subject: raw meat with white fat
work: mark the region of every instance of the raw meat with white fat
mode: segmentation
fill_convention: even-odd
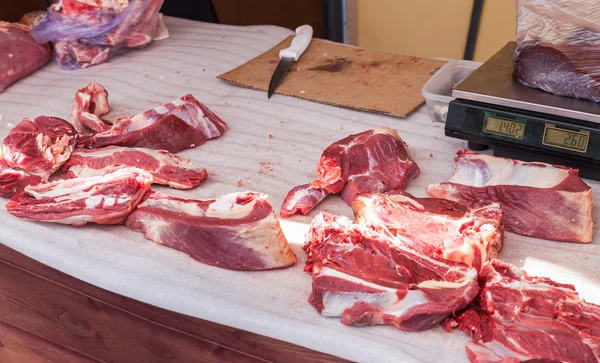
[[[251,271],[284,268],[295,264],[296,259],[282,231],[271,206],[264,195],[253,192],[244,192],[228,194],[215,199],[197,200],[179,198],[156,192],[150,192],[147,197],[127,219],[126,225],[134,230],[143,232],[146,238],[155,242],[181,251],[203,263],[229,269]]]
[[[76,149],[72,154],[69,160],[63,165],[62,170],[69,178],[96,176],[104,175],[125,167],[136,167],[152,173],[154,183],[161,184],[180,189],[189,189],[196,186],[208,176],[204,168],[193,166],[189,160],[163,150],[155,150],[144,148],[131,148],[115,146],[110,146],[105,148],[95,149]]]
[[[304,249],[307,253],[306,270],[313,275],[312,291],[309,301],[324,317],[341,317],[342,323],[349,325],[365,325],[390,324],[407,331],[421,331],[433,327],[454,312],[466,307],[478,293],[477,271],[463,263],[426,256],[408,247],[404,237],[394,236],[383,225],[365,224],[353,224],[348,218],[321,213],[313,219]]]
[[[77,133],[73,126],[66,121],[55,117],[39,116],[32,121],[24,119],[12,129],[3,141],[0,156],[8,167],[20,169],[39,176],[45,181],[69,158],[77,141]]]
[[[43,182],[42,178],[38,175],[31,174],[21,170],[11,168],[4,163],[0,157],[0,197],[10,198],[17,193],[21,192],[29,185],[35,185]]]
[[[383,127],[378,127],[372,130],[349,136],[331,145],[323,152],[317,167],[318,178],[310,184],[295,187],[289,192],[284,201],[280,213],[282,217],[289,217],[299,212],[305,215],[330,193],[342,193],[342,197],[346,203],[350,204],[358,194],[368,192],[386,192],[392,190],[402,190],[406,187],[408,180],[416,177],[420,173],[417,165],[409,156],[407,147],[396,131]]]
[[[164,150],[174,153],[203,144],[206,140],[218,137],[226,131],[227,124],[190,94],[189,94],[174,101],[131,117],[118,118],[109,130],[81,138],[79,145],[89,148],[98,148],[112,145],[132,147],[144,147],[153,149]]]
[[[448,200],[435,198],[416,198],[408,194],[385,195],[374,193],[366,193],[358,196],[352,204],[357,224],[371,222],[384,225],[394,234],[403,236],[409,247],[419,252],[430,256],[463,262],[479,270],[484,262],[497,256],[503,245],[503,233],[502,210],[499,204],[495,203],[475,209],[469,209],[462,205]]]
[[[87,85],[76,92],[74,103],[71,115],[71,122],[79,133],[83,135],[88,134],[93,134],[109,130],[111,126],[107,121],[102,120],[99,116],[109,113],[108,94],[103,86],[96,82],[92,81]]]
[[[535,162],[531,163],[474,153],[465,149],[457,153],[454,175],[449,181],[430,185],[426,190],[432,197],[449,199],[476,208],[496,202],[502,205],[506,230],[524,235],[552,240],[588,243],[592,241],[593,226],[592,213],[592,189],[580,179],[577,170],[559,166]]]
[[[589,303],[580,298],[572,285],[557,283],[548,278],[530,276],[524,271],[516,267],[498,260],[493,260],[484,266],[480,274],[480,280],[482,287],[478,304],[456,317],[449,319],[443,323],[448,330],[457,327],[462,330],[468,331],[473,339],[466,346],[468,357],[474,363],[558,362],[575,363],[585,362],[594,363],[600,362],[600,306]]]
[[[149,173],[137,168],[125,168],[103,176],[62,180],[26,187],[24,192],[17,194],[6,203],[6,210],[11,214],[20,218],[80,226],[87,223],[108,224],[123,224],[128,215],[133,211],[150,189],[152,177]]]

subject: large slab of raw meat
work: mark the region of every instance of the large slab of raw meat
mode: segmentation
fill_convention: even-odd
[[[89,148],[98,148],[113,145],[132,147],[144,147],[153,149],[164,150],[174,153],[203,144],[206,140],[218,137],[226,131],[227,124],[193,96],[193,95],[189,94],[164,105],[143,112],[132,117],[117,118],[111,128],[107,130],[90,136],[82,137],[78,145]]]
[[[495,202],[500,203],[503,209],[506,230],[524,235],[552,240],[588,243],[592,241],[593,226],[592,213],[592,190],[578,175],[578,170],[549,164],[525,162],[475,153],[465,149],[458,152],[455,161],[456,166],[453,175],[449,181],[428,186],[427,191],[433,197],[452,200],[476,208]]]
[[[438,324],[452,313],[466,307],[478,293],[477,271],[463,263],[427,256],[408,247],[408,242],[403,236],[393,236],[385,226],[366,223],[354,224],[347,218],[321,212],[312,222],[304,248],[307,254],[306,269],[312,276],[312,292],[308,301],[325,317],[341,317],[342,323],[349,325],[371,325],[388,324],[407,331],[420,331],[428,329]]]
[[[559,362],[575,363],[600,361],[600,306],[586,302],[580,298],[572,285],[557,283],[548,278],[530,276],[523,270],[499,260],[493,260],[484,266],[480,274],[480,279],[482,286],[478,304],[460,315],[445,322],[448,330],[457,327],[470,333],[472,339],[466,346],[468,357],[474,363]]]
[[[88,223],[105,224],[123,224],[128,215],[136,208],[150,188],[152,177],[149,173],[137,168],[125,168],[103,176],[62,180],[26,187],[24,192],[17,194],[6,203],[6,210],[11,214],[17,217],[31,220],[67,224],[78,226]]]
[[[296,259],[284,235],[272,209],[265,196],[254,192],[244,192],[228,194],[215,199],[197,200],[179,198],[152,191],[129,217],[126,223],[131,229],[142,232],[146,238],[160,244],[179,250],[204,263],[228,269],[249,271],[256,270],[268,270],[288,267],[296,263]]]
[[[385,195],[376,193],[366,193],[358,196],[352,204],[357,224],[371,222],[385,225],[392,233],[405,237],[405,241],[410,248],[430,256],[463,262],[479,270],[485,261],[497,257],[503,246],[503,231],[502,210],[499,204],[495,203],[475,209],[470,209],[458,203],[443,199],[435,198],[416,198],[408,194]]]
[[[317,167],[317,179],[309,184],[294,187],[288,194],[283,203],[280,213],[282,217],[289,217],[299,212],[305,215],[324,199],[328,194],[341,192],[345,203],[350,204],[358,194],[368,192],[384,192],[392,190],[404,190],[409,179],[415,178],[419,173],[418,165],[409,157],[407,146],[395,130],[384,127],[377,128],[349,136],[332,144],[323,152]]]
[[[69,160],[63,165],[62,170],[69,178],[96,176],[101,176],[119,169],[129,167],[134,167],[142,169],[152,174],[154,183],[167,185],[173,188],[188,189],[195,187],[208,175],[204,168],[193,166],[189,160],[170,153],[164,150],[155,150],[144,148],[133,148],[113,146],[103,148],[97,149],[76,149],[72,154]]]

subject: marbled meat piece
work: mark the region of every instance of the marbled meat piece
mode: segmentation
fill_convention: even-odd
[[[228,194],[215,199],[197,200],[179,198],[152,191],[127,220],[126,225],[136,231],[143,232],[146,238],[155,242],[180,251],[203,263],[229,269],[251,271],[284,268],[295,264],[296,259],[282,231],[271,206],[264,195],[253,192],[244,192]]]
[[[329,193],[342,193],[342,197],[347,204],[351,204],[354,199],[358,194],[368,192],[386,192],[392,190],[404,190],[409,179],[415,178],[419,173],[418,165],[409,157],[407,146],[394,130],[383,127],[378,127],[372,130],[349,136],[331,145],[323,152],[317,167],[317,179],[307,186],[294,187],[288,194],[283,203],[280,214],[284,217],[292,216],[296,211],[305,214],[315,207]]]
[[[503,245],[503,233],[502,210],[499,204],[495,203],[475,209],[471,209],[452,201],[435,198],[417,198],[407,194],[386,195],[375,193],[366,193],[358,196],[352,204],[356,223],[366,223],[371,222],[384,225],[394,234],[404,236],[408,246],[419,252],[430,256],[463,262],[479,270],[484,263],[490,259],[496,258]]]
[[[140,168],[152,174],[154,183],[161,184],[180,189],[189,189],[196,186],[208,176],[204,168],[193,166],[189,160],[163,150],[155,150],[144,148],[132,148],[116,146],[110,146],[105,148],[95,149],[76,149],[72,154],[69,160],[63,165],[62,170],[69,178],[84,177],[104,175],[121,168],[130,167]]]
[[[79,145],[89,148],[98,148],[112,145],[132,147],[143,147],[160,150],[165,150],[174,153],[203,144],[206,140],[218,137],[226,131],[227,124],[190,94],[171,102],[151,110],[145,111],[135,116],[116,119],[112,127],[108,130],[91,136],[83,137]]]
[[[571,363],[595,363],[600,361],[600,306],[586,302],[580,298],[572,285],[557,283],[548,278],[530,276],[524,271],[507,263],[497,260],[493,260],[485,265],[480,274],[481,292],[477,303],[457,317],[450,318],[443,323],[447,330],[457,328],[469,332],[473,339],[467,343],[466,350],[471,362],[476,363],[562,362]]]
[[[109,112],[108,93],[103,86],[96,82],[92,81],[87,85],[77,91],[75,97],[71,115],[71,122],[77,130],[79,134],[86,135],[93,134],[109,130],[112,124],[98,117]]]
[[[422,331],[435,326],[451,314],[466,307],[478,293],[477,271],[463,263],[427,256],[409,247],[405,237],[392,235],[385,226],[373,224],[354,224],[348,218],[321,213],[312,221],[304,248],[307,254],[306,271],[311,273],[313,280],[309,301],[318,312],[327,317],[341,317],[341,322],[348,325],[368,325],[389,324],[406,331]]]
[[[593,204],[591,188],[579,176],[577,170],[555,165],[536,162],[526,162],[474,153],[466,149],[458,152],[455,159],[456,167],[450,181],[431,185],[426,190],[432,197],[449,199],[471,207],[477,208],[496,202],[502,205],[506,230],[528,236],[560,241],[591,243],[593,230],[592,209]]]
[[[12,129],[3,141],[0,156],[8,167],[23,170],[29,173],[39,176],[45,181],[68,160],[77,142],[78,134],[71,124],[64,120],[56,117],[39,116],[32,121],[24,119]]]
[[[102,176],[62,180],[26,187],[24,192],[17,194],[7,202],[6,208],[9,213],[17,217],[31,220],[67,224],[78,226],[88,223],[107,224],[123,224],[128,216],[142,200],[145,194],[149,191],[152,180],[152,176],[145,171],[135,168],[124,168]]]

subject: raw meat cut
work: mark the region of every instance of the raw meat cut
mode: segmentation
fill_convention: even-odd
[[[93,81],[77,91],[75,98],[71,116],[71,122],[77,130],[79,134],[93,134],[109,130],[111,126],[108,122],[101,119],[100,116],[109,112],[108,98],[108,94],[102,85]]]
[[[401,236],[393,236],[384,226],[372,224],[353,224],[348,218],[321,213],[312,220],[304,250],[308,253],[305,270],[312,273],[312,292],[308,301],[325,317],[341,317],[342,323],[349,325],[365,325],[390,324],[407,331],[421,331],[433,327],[454,312],[466,307],[478,293],[477,271],[463,263],[426,256],[408,247],[406,239]]]
[[[189,94],[174,101],[150,110],[145,111],[135,116],[116,119],[112,127],[106,131],[82,138],[79,145],[90,148],[98,148],[113,145],[133,147],[143,147],[164,150],[174,153],[201,145],[205,141],[222,135],[227,129],[227,124],[190,94]]]
[[[520,82],[527,86],[540,89],[558,95],[586,99],[600,103],[600,5],[599,1],[579,0],[515,0],[517,7],[517,25],[516,38],[518,45],[513,56],[515,75]]]
[[[78,135],[73,126],[66,121],[55,117],[39,116],[32,121],[24,119],[12,129],[3,141],[0,156],[8,167],[20,169],[39,176],[45,181],[64,163],[68,160],[76,144]]]
[[[289,217],[297,213],[305,215],[325,198],[330,193],[323,188],[314,188],[310,187],[310,184],[305,184],[293,188],[287,195],[283,203],[280,213],[281,217]]]
[[[49,61],[52,53],[51,48],[49,44],[37,44],[29,34],[29,27],[23,24],[11,23],[0,21],[0,94],[7,87],[13,83],[27,76],[43,66]]]
[[[215,199],[203,200],[196,200],[172,197],[158,192],[150,192],[146,198],[128,218],[125,224],[133,230],[143,232],[146,238],[155,242],[183,252],[203,263],[229,269],[251,271],[284,268],[295,264],[296,259],[282,231],[271,206],[264,195],[253,192],[244,192],[228,194]]]
[[[184,189],[189,189],[196,186],[208,176],[205,169],[192,165],[190,161],[163,150],[155,150],[144,148],[131,148],[114,146],[98,149],[76,149],[67,162],[63,165],[62,170],[69,178],[96,176],[101,176],[119,169],[127,167],[136,167],[152,173],[154,183],[167,185],[173,188]]]
[[[403,190],[406,186],[408,180],[416,177],[420,173],[417,165],[409,156],[407,147],[396,131],[383,127],[378,127],[372,130],[349,136],[331,145],[323,152],[317,167],[317,179],[310,184],[293,188],[288,194],[284,201],[280,213],[282,217],[288,217],[297,212],[306,214],[318,204],[329,193],[342,193],[342,197],[347,204],[351,203],[358,194],[368,192],[386,192],[392,190]]]
[[[529,276],[525,271],[498,260],[493,260],[484,266],[480,274],[480,280],[482,287],[478,303],[457,317],[448,319],[444,324],[448,331],[456,327],[462,330],[468,331],[473,339],[466,346],[468,357],[474,363],[558,362],[592,362],[596,363],[600,361],[600,306],[589,303],[580,298],[572,285],[557,283],[548,278]]]
[[[492,258],[496,258],[503,245],[503,233],[502,210],[499,204],[495,203],[475,209],[469,209],[455,202],[443,199],[431,198],[416,198],[408,194],[385,195],[374,193],[366,193],[358,196],[352,204],[356,223],[366,223],[371,222],[384,225],[394,234],[404,236],[408,246],[416,251],[430,256],[463,262],[479,270],[484,262]]]
[[[154,39],[165,39],[166,28],[158,12],[164,0],[62,0],[56,2],[48,8],[47,15],[32,30],[32,37],[41,44],[52,40],[55,44],[56,60],[61,67],[68,69],[84,68],[96,64],[101,63],[113,56],[129,49],[140,48],[150,44]]]
[[[89,222],[100,224],[123,224],[128,216],[142,200],[145,194],[149,191],[152,180],[152,176],[145,171],[135,168],[124,168],[103,176],[62,180],[26,187],[24,192],[17,194],[7,202],[6,209],[9,213],[17,217],[32,220],[68,224],[76,226],[84,225]]]
[[[588,243],[592,241],[593,226],[592,213],[592,189],[579,178],[577,170],[555,165],[540,163],[531,163],[474,153],[465,149],[457,153],[455,171],[449,182],[430,185],[426,190],[432,197],[449,199],[476,209],[497,201],[502,207],[506,230],[524,235],[553,240]]]
[[[30,174],[24,171],[8,167],[0,158],[0,197],[10,198],[17,193],[21,192],[29,185],[35,185],[43,182],[42,178],[38,175]]]

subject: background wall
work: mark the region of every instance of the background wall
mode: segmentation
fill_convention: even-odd
[[[428,0],[424,1],[410,0],[348,0],[349,18],[356,20],[349,23],[350,42],[354,41],[356,45],[374,50],[426,57],[443,57],[457,59],[463,58],[473,3],[473,0]],[[474,60],[485,61],[510,40],[514,40],[515,24],[515,9],[513,0],[486,0],[484,4],[478,38],[475,49]]]

